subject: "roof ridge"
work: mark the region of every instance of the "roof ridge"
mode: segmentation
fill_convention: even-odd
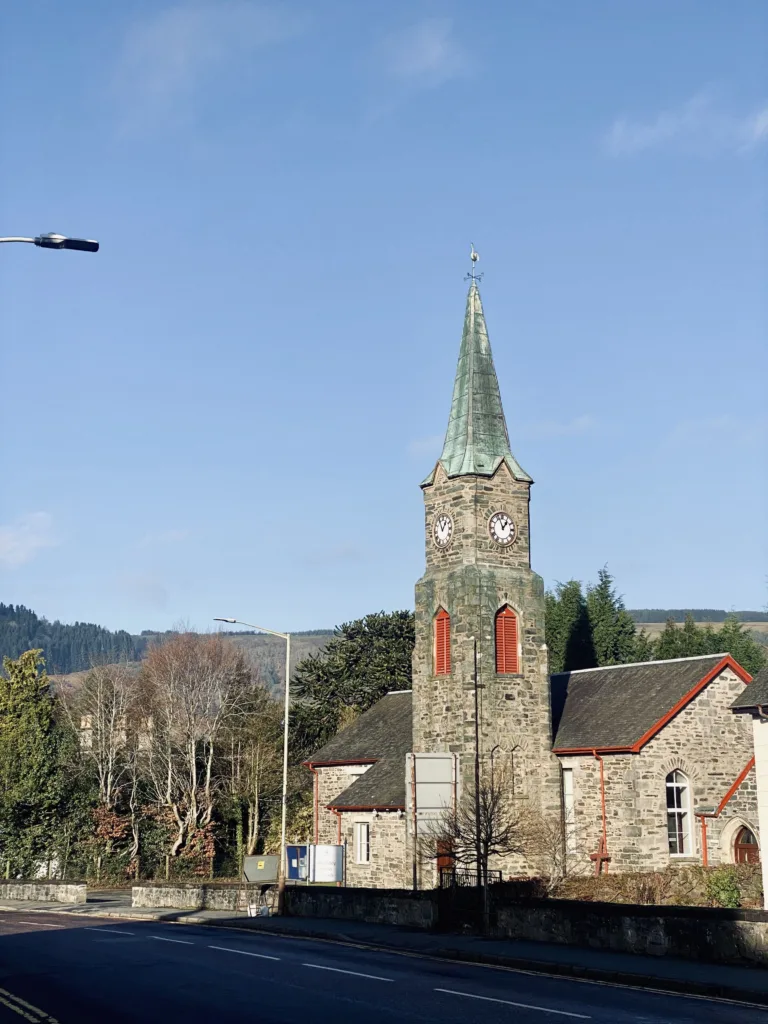
[[[615,665],[603,666],[599,666],[577,670],[573,670],[556,673],[551,673],[551,676],[570,675],[586,672],[593,672],[613,669],[653,665],[669,664],[675,662],[686,662],[696,660],[701,660],[707,658],[718,658],[731,657],[730,652],[723,652],[719,653],[707,654],[678,658],[653,660],[630,663],[620,663]]]
[[[402,690],[392,691],[388,691],[383,695],[385,696],[398,694],[409,693],[413,693],[412,689],[404,689]]]

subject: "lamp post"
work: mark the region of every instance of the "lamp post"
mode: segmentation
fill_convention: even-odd
[[[13,242],[34,244],[39,247],[53,249],[70,249],[91,252],[96,252],[100,249],[98,241],[76,238],[71,238],[54,232],[34,237],[12,236],[0,237],[0,243],[9,243]]]
[[[281,813],[281,844],[278,881],[278,913],[282,914],[284,910],[286,875],[286,823],[289,723],[290,665],[291,634],[279,632],[232,618],[215,617],[214,621],[243,625],[263,633],[280,637],[286,641],[285,690],[283,750],[283,767]]]

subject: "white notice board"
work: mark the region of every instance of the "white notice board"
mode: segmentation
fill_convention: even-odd
[[[416,820],[435,820],[454,808],[458,798],[459,780],[459,762],[457,753],[438,752],[436,753],[407,753],[405,771],[406,777],[406,812],[410,829],[414,816],[413,799],[415,794]]]
[[[344,846],[325,844],[314,844],[309,846],[309,881],[331,883],[343,881],[344,857]]]

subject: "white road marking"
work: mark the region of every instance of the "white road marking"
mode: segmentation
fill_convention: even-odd
[[[498,1003],[524,1009],[535,1010],[546,1013],[581,1019],[592,1019],[591,1016],[582,1014],[554,1009],[535,1005],[527,1004],[489,997],[453,990],[449,990],[441,988],[437,988],[433,991],[449,994],[480,1000]]]
[[[182,944],[193,945],[194,943],[190,941],[173,939],[159,936],[152,935],[148,937],[158,941],[171,942],[169,943]]]
[[[106,933],[119,935],[124,936],[132,936],[135,934],[132,932],[119,930],[101,927],[99,926],[92,926],[97,933]]]
[[[232,948],[209,945],[208,948],[223,951],[230,952],[253,957],[276,961],[278,961],[282,958],[240,950]]]
[[[64,928],[64,925],[55,924],[51,924],[35,921],[27,921],[23,920],[18,923],[29,925],[33,925],[37,927],[44,927],[57,929]]]
[[[307,963],[305,963],[301,966],[340,973],[361,977],[374,980],[379,980],[388,982],[392,982],[394,979],[387,978],[353,971],[340,969],[332,967]]]

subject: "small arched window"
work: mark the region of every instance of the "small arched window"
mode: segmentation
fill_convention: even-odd
[[[450,616],[442,607],[435,616],[434,625],[434,668],[436,676],[450,674],[451,669],[450,658]]]
[[[742,827],[735,838],[734,851],[736,863],[759,863],[759,850],[756,838],[753,832],[748,827]]]
[[[518,622],[516,614],[509,606],[505,606],[497,613],[495,634],[496,642],[496,672],[500,674],[517,674],[519,670],[518,643]]]
[[[684,773],[679,770],[675,770],[666,776],[666,797],[669,853],[674,856],[691,855],[692,849],[690,803],[690,788],[688,780]]]

